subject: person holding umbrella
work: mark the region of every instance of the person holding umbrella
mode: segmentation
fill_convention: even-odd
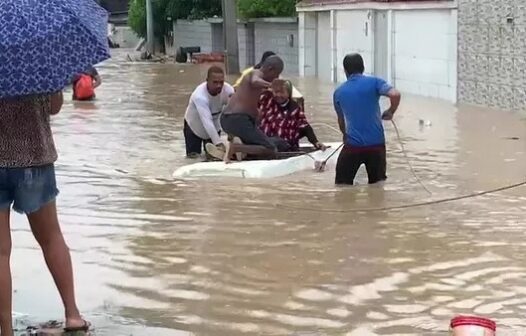
[[[75,295],[71,257],[59,225],[55,200],[58,193],[54,166],[57,156],[49,119],[61,110],[63,99],[62,90],[75,75],[110,57],[106,38],[107,12],[91,0],[48,0],[44,1],[26,0],[1,0],[0,5],[0,15],[2,22],[0,29],[0,335],[13,336],[12,317],[12,282],[10,268],[11,238],[10,229],[10,208],[27,216],[31,229],[42,250],[49,270],[59,291],[65,310],[64,332],[88,331],[90,325],[82,317],[77,306]]]

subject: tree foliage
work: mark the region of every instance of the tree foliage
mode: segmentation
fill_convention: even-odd
[[[154,0],[152,2],[155,26],[154,28],[156,36],[163,36],[172,29],[172,24],[173,20],[182,19],[200,19],[217,15],[221,16],[221,0]],[[130,0],[130,5],[128,17],[128,22],[130,26],[139,36],[146,37],[146,0]]]
[[[299,0],[237,0],[238,4],[238,8],[239,14],[242,18],[250,18],[273,17],[284,17],[293,16],[297,13],[295,7],[298,1]]]
[[[222,15],[221,0],[152,0],[155,26],[155,35],[159,37],[163,36],[172,29],[172,21],[179,19],[199,19]],[[241,18],[278,17],[294,16],[296,13],[295,7],[299,0],[237,0],[238,11]],[[141,37],[146,37],[146,0],[130,0],[128,23],[133,30]]]

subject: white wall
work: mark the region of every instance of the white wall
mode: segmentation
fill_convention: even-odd
[[[329,82],[332,81],[332,76],[331,69],[332,65],[331,42],[331,14],[329,11],[323,12],[317,12],[317,40],[316,57],[317,61],[316,69],[317,69],[316,73],[319,79]]]
[[[284,73],[294,75],[298,75],[299,71],[299,59],[298,36],[298,22],[263,22],[255,21],[255,52],[257,62],[265,51],[273,51],[282,58],[285,64]],[[292,40],[290,39],[292,35]]]
[[[364,59],[366,71],[369,75],[373,68],[373,44],[372,21],[368,10],[343,10],[335,12],[336,28],[336,39],[337,54],[335,59],[337,72],[337,78],[338,82],[342,82],[346,80],[345,74],[343,70],[343,60],[345,56],[350,53],[360,53]]]
[[[420,95],[440,98],[456,102],[457,72],[457,26],[456,10],[444,9],[394,11],[394,27],[393,32],[394,54],[394,84],[402,91]]]
[[[299,46],[299,75],[304,77],[309,76],[316,76],[316,55],[317,51],[316,38],[316,27],[317,13],[303,12],[299,12],[299,36],[298,40]]]
[[[200,46],[203,53],[208,53],[212,52],[212,28],[210,23],[200,20],[195,21],[183,20],[177,20],[174,24],[174,44],[175,48],[183,47]]]
[[[456,103],[457,83],[457,10],[453,8],[399,9],[395,10],[381,7],[381,10],[388,10],[388,79],[402,92],[444,99]],[[332,48],[327,49],[324,38],[314,39],[316,47],[323,56],[331,55],[332,68],[316,75],[321,79],[331,78],[330,69],[335,69],[337,82],[342,82],[346,80],[342,64],[343,59],[347,53],[360,53],[364,59],[367,74],[374,72],[374,9],[334,9],[331,18],[332,34],[326,34],[326,24],[319,24],[327,20],[317,20],[316,32],[331,41]],[[310,49],[313,42],[311,29],[314,13],[300,13],[300,35],[302,39],[300,45],[300,69],[303,76],[313,74],[309,67],[316,66],[316,61],[313,62]],[[328,62],[324,56],[320,63]],[[321,10],[316,14],[323,15]]]

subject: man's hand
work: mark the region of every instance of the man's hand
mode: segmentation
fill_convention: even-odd
[[[394,115],[394,113],[390,110],[385,111],[382,115],[382,120],[389,121],[393,119]]]
[[[322,151],[326,151],[328,147],[322,143],[321,142],[317,142],[314,146],[315,146],[315,148]]]

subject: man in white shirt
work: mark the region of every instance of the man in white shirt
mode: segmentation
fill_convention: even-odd
[[[222,141],[220,137],[220,125],[219,118],[224,106],[227,104],[230,97],[234,92],[233,87],[225,82],[225,75],[223,69],[217,66],[212,66],[208,71],[206,82],[199,85],[192,94],[185,114],[184,127],[184,133],[186,148],[186,155],[190,158],[195,158],[201,155],[204,145],[209,142],[215,145],[221,145]]]

